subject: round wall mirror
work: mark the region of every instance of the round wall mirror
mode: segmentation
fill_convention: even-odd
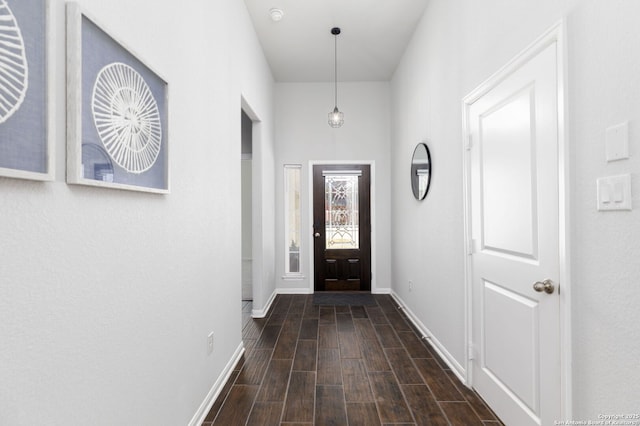
[[[419,143],[416,147],[413,154],[411,165],[411,183],[413,194],[417,200],[423,200],[426,196],[429,190],[431,173],[431,158],[429,149],[425,143]]]

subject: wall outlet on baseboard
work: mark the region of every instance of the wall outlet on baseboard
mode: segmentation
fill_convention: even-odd
[[[212,332],[208,334],[207,341],[207,345],[208,355],[210,355],[213,353],[214,343],[214,333]]]

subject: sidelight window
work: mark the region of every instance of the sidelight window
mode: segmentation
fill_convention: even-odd
[[[284,182],[285,186],[284,197],[285,227],[285,273],[289,275],[299,275],[301,272],[301,252],[300,248],[301,214],[300,209],[301,165],[284,165]]]

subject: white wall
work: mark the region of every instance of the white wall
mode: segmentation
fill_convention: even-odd
[[[633,212],[603,213],[596,212],[596,178],[603,176],[632,172],[634,202],[639,198],[638,152],[640,132],[640,33],[636,22],[640,12],[640,3],[628,0],[545,0],[541,1],[519,0],[431,0],[424,17],[392,81],[392,207],[393,288],[459,364],[464,365],[464,269],[462,180],[461,99],[563,16],[568,19],[569,117],[572,180],[570,185],[573,340],[573,419],[597,419],[598,414],[636,413],[640,396],[639,341],[640,305],[640,213],[638,204]],[[410,158],[415,143],[428,139],[433,161],[433,180],[427,200],[419,204],[412,197],[408,179]],[[610,164],[604,160],[604,128],[626,120],[630,121],[632,159]],[[414,280],[414,290],[409,292],[407,282]]]
[[[640,202],[640,77],[640,32],[637,22],[640,11],[640,3],[636,1],[618,0],[604,2],[588,0],[584,2],[569,15],[570,94],[572,154],[574,181],[572,197],[573,207],[573,247],[574,379],[575,407],[577,416],[592,418],[603,412],[627,413],[637,412],[640,405],[640,337]],[[596,211],[596,178],[631,172],[634,211],[602,213]],[[604,132],[606,128],[629,119],[631,159],[609,164],[605,162]]]
[[[432,0],[392,81],[392,210],[392,275],[393,289],[456,360],[463,365],[465,349],[464,334],[464,279],[462,242],[463,234],[463,218],[460,134],[461,122],[460,114],[462,93],[459,80],[459,65],[457,58],[461,43],[458,23],[460,11],[453,6]],[[424,201],[418,202],[413,196],[410,184],[410,162],[416,144],[425,140],[430,148],[432,163],[432,179],[429,193]],[[413,290],[409,292],[409,280],[413,281]]]
[[[390,287],[390,197],[388,177],[390,173],[390,135],[389,82],[363,82],[358,83],[339,83],[338,108],[345,113],[345,124],[340,129],[332,129],[327,122],[327,115],[334,107],[333,84],[321,83],[276,83],[276,218],[276,275],[279,292],[313,288],[313,278],[310,274],[310,257],[312,249],[312,225],[310,217],[309,161],[373,161],[375,174],[372,178],[375,185],[372,189],[372,207],[376,213],[371,221],[375,240],[372,255],[375,263],[373,291],[388,292]],[[299,281],[283,280],[285,247],[283,209],[283,164],[302,164],[301,186],[302,222],[301,271],[305,278]]]
[[[112,1],[84,0],[80,4],[166,78],[170,85],[171,194],[166,196],[66,185],[64,181],[65,123],[64,0],[51,0],[55,46],[52,74],[55,91],[57,171],[54,183],[40,183],[0,178],[0,384],[0,425],[32,425],[43,421],[53,425],[91,424],[184,425],[191,420],[241,341],[240,284],[240,122],[241,94],[249,101],[262,120],[261,159],[272,162],[261,170],[265,185],[272,185],[273,155],[273,82],[243,3],[235,0],[170,2],[165,0]],[[215,352],[208,358],[206,340],[208,332],[215,332]],[[274,253],[267,237],[267,258]]]

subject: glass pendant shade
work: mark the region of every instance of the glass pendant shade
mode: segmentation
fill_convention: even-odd
[[[333,128],[337,128],[341,127],[344,123],[344,113],[339,111],[337,107],[338,106],[336,106],[333,111],[328,114],[328,124]]]

